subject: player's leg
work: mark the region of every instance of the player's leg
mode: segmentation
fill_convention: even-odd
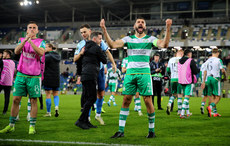
[[[134,83],[136,75],[126,75],[125,80],[124,78],[123,92],[124,96],[122,106],[120,111],[119,120],[119,128],[118,132],[117,132],[110,138],[115,138],[124,137],[124,130],[127,118],[129,114],[129,106],[132,100],[133,95],[135,95],[137,90],[137,87],[135,81]]]
[[[5,101],[4,105],[3,114],[7,114],[6,113],[8,109],[10,98],[10,96],[11,86],[3,86],[4,92]]]
[[[169,99],[169,101],[167,105],[166,113],[169,115],[170,115],[172,103],[173,103],[175,98],[176,98],[177,88],[177,84],[179,83],[175,82],[171,82],[171,91],[172,95]]]
[[[107,86],[109,86],[109,89],[111,93],[111,95],[108,102],[107,101],[108,106],[111,106],[110,102],[113,100],[114,96],[112,93],[112,84],[111,83]]]
[[[13,97],[14,95],[13,100],[13,101],[11,109],[11,114],[9,120],[10,121],[8,127],[7,125],[4,129],[0,130],[0,133],[4,133],[13,132],[15,128],[14,128],[15,126],[16,118],[18,114],[19,110],[19,106],[22,96],[26,96],[27,95],[26,88],[25,79],[26,78],[17,76],[15,80],[14,86]]]
[[[30,98],[28,98],[27,105],[27,112],[28,110],[27,117],[27,121],[30,121],[31,109],[31,103]]]
[[[177,98],[178,109],[178,113],[176,114],[180,115],[181,114],[182,106],[182,96],[183,98],[182,92],[183,88],[182,90],[182,85],[178,83],[177,86],[177,94],[178,100]]]
[[[189,85],[183,85],[185,98],[182,105],[182,109],[181,113],[180,118],[185,118],[185,111],[187,113],[187,117],[190,117],[191,115],[190,111],[189,110],[189,101],[190,97],[192,94],[193,85],[191,84],[187,84]]]
[[[35,131],[35,127],[37,116],[37,98],[30,98],[31,106],[31,112],[30,121],[30,125],[29,134],[35,134],[36,132]]]
[[[98,90],[97,94],[96,107],[96,114],[95,119],[100,122],[101,125],[104,125],[104,121],[103,120],[101,117],[101,113],[104,97],[103,99],[105,92],[105,80],[104,69],[101,69],[99,72],[98,81],[97,79],[98,83]]]
[[[58,89],[54,89],[56,90],[53,90],[53,94],[55,107],[55,117],[58,117],[59,115],[59,94],[57,93],[59,93]]]
[[[136,92],[136,95],[134,97],[136,98],[135,102],[135,106],[137,109],[139,117],[140,116],[142,116],[143,115],[141,111],[141,101],[140,97],[139,92]]]
[[[46,117],[51,117],[51,105],[52,101],[51,100],[52,90],[49,90],[49,89],[45,87],[46,99],[46,105],[47,113],[43,116]]]
[[[43,98],[42,93],[39,98],[40,106],[41,111],[43,108]]]

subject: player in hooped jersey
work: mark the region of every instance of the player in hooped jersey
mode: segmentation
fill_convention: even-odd
[[[170,97],[167,107],[167,108],[166,112],[169,116],[171,111],[171,106],[174,100],[178,95],[178,113],[179,115],[182,109],[182,96],[181,92],[182,88],[180,84],[178,82],[178,66],[179,58],[180,60],[184,53],[182,49],[183,48],[180,49],[176,52],[176,56],[170,59],[168,63],[167,72],[167,73],[171,74],[171,78],[170,83],[172,96]]]
[[[127,45],[128,53],[128,65],[126,74],[124,82],[123,91],[124,96],[119,118],[119,131],[114,134],[111,138],[118,138],[124,136],[124,130],[127,117],[129,114],[129,107],[132,100],[133,95],[135,95],[138,90],[143,97],[145,104],[147,108],[149,124],[149,133],[146,138],[155,138],[154,124],[155,126],[155,111],[153,106],[152,101],[151,95],[153,95],[152,90],[152,82],[150,72],[150,68],[149,63],[151,51],[152,47],[155,46],[161,48],[167,48],[169,43],[170,37],[170,29],[172,22],[171,18],[166,20],[166,31],[164,39],[160,40],[155,37],[146,35],[144,32],[146,29],[146,23],[144,18],[138,18],[135,22],[134,27],[135,31],[135,35],[127,36],[120,40],[113,41],[110,37],[106,29],[104,19],[101,20],[100,25],[104,34],[106,40],[110,48],[121,48]]]
[[[208,115],[210,118],[213,114],[214,117],[219,116],[221,115],[217,113],[216,105],[219,103],[220,99],[220,94],[221,90],[220,83],[221,75],[220,73],[221,71],[224,76],[224,80],[226,81],[226,72],[223,66],[222,60],[218,58],[218,57],[220,53],[218,49],[219,48],[216,48],[212,49],[212,56],[211,58],[207,60],[206,68],[205,68],[203,80],[202,85],[202,89],[204,89],[206,85],[205,84],[206,79],[207,77],[208,95],[209,97],[213,95],[213,97],[210,104],[207,109],[208,111]]]

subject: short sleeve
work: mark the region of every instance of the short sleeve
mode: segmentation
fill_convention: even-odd
[[[219,59],[220,63],[220,69],[223,69],[224,67],[223,63],[221,59]]]
[[[124,43],[125,46],[128,40],[129,36],[127,36],[121,39]]]
[[[102,51],[106,51],[108,48],[107,44],[102,40],[100,47],[102,48]]]
[[[84,47],[86,43],[83,39],[82,41],[78,43],[75,51],[74,55],[78,55],[83,47]]]
[[[157,47],[158,47],[157,44],[158,38],[157,38],[153,36],[151,36],[151,40],[154,46]]]
[[[39,48],[41,48],[45,49],[46,44],[44,40],[40,43]]]

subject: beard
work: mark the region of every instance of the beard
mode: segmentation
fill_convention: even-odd
[[[140,34],[144,33],[144,32],[146,29],[142,27],[137,27],[135,28],[136,32],[138,32]],[[143,30],[138,30],[141,29]]]

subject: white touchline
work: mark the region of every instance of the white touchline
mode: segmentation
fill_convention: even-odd
[[[46,140],[48,141],[44,140],[34,140],[18,139],[0,139],[0,141],[17,142],[23,142],[38,143],[42,143],[57,144],[69,144],[84,145],[97,145],[112,146],[141,146],[143,145],[139,145],[125,144],[113,144],[101,143],[85,142],[76,142],[72,141],[74,142],[68,141],[52,141]]]

